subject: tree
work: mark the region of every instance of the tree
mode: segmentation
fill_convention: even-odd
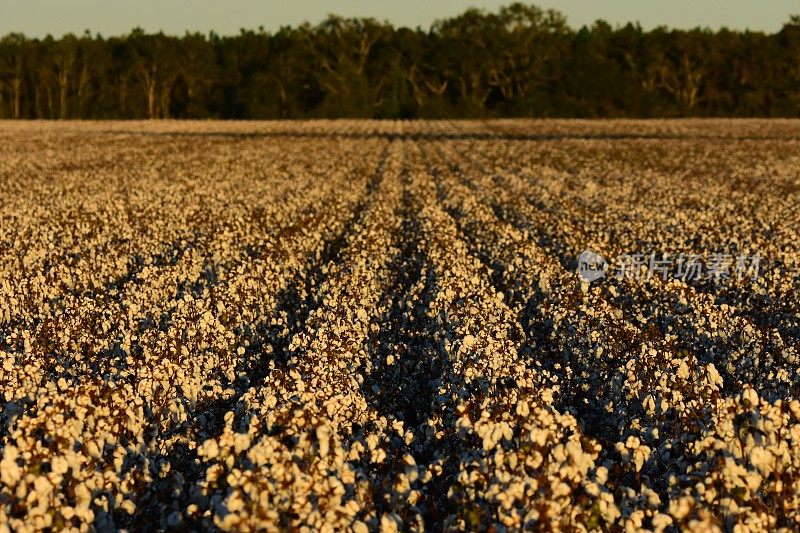
[[[0,38],[0,117],[25,118],[307,118],[311,117],[470,118],[493,116],[800,116],[800,16],[792,17],[778,33],[722,30],[672,30],[662,27],[647,31],[635,24],[612,26],[603,20],[577,30],[568,27],[562,14],[517,1],[494,12],[475,9],[435,22],[430,29],[396,28],[373,19],[330,16],[318,25],[306,24],[269,33],[260,28],[230,36],[190,33],[177,37],[135,29],[129,35],[109,38],[89,34],[31,39],[16,33]]]
[[[166,36],[162,33],[147,35],[140,29],[135,29],[129,38],[131,42],[134,56],[132,69],[146,100],[147,118],[169,118],[171,88],[178,76],[180,62],[179,57],[178,39]]]
[[[674,98],[681,112],[686,113],[693,111],[701,97],[700,93],[706,72],[703,60],[705,48],[704,43],[706,34],[698,30],[690,32],[673,31],[672,45],[663,58],[660,66],[658,85]]]
[[[30,47],[28,39],[23,34],[12,33],[0,39],[0,71],[3,79],[4,85],[10,89],[11,97],[11,116],[16,119],[23,118],[23,85],[26,68],[26,60]]]
[[[370,117],[379,101],[381,93],[387,81],[385,73],[379,69],[370,69],[370,59],[377,44],[391,35],[390,27],[368,18],[356,19],[347,19],[335,16],[331,16],[316,27],[306,25],[299,28],[305,37],[305,43],[311,59],[308,64],[314,77],[324,93],[322,108],[334,113],[340,113],[356,117]]]
[[[59,99],[59,115],[62,120],[69,118],[69,95],[70,83],[77,60],[78,52],[78,45],[76,37],[72,34],[68,34],[55,43],[52,57],[55,74],[58,83]]]

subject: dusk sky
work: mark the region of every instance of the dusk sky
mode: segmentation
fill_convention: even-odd
[[[21,32],[29,36],[60,35],[68,32],[81,33],[86,29],[106,35],[120,35],[137,26],[149,31],[162,30],[170,34],[182,34],[187,30],[206,32],[212,30],[220,34],[237,34],[240,28],[264,28],[272,31],[283,25],[296,25],[304,21],[319,22],[330,12],[345,16],[367,16],[389,21],[398,26],[427,27],[436,19],[455,15],[472,6],[493,10],[509,3],[495,0],[407,0],[393,2],[370,0],[294,0],[289,2],[272,0],[145,0],[131,1],[109,0],[0,0],[0,33]],[[660,25],[681,28],[698,27],[748,29],[772,32],[779,30],[792,14],[800,14],[800,0],[675,0],[668,2],[649,0],[539,0],[536,4],[545,8],[554,8],[565,14],[570,25],[577,27],[601,18],[613,24],[638,21],[647,29]]]

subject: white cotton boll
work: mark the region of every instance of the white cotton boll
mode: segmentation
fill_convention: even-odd
[[[688,379],[690,375],[690,371],[688,366],[685,361],[681,361],[678,368],[677,372],[677,376],[681,379]]]
[[[368,448],[371,451],[375,449],[376,449],[378,442],[378,436],[374,434],[371,434],[367,436],[366,440]]]
[[[706,367],[711,384],[720,387],[723,385],[723,380],[721,376],[718,372],[713,363],[709,363]]]
[[[2,481],[5,486],[14,486],[21,478],[22,470],[16,463],[19,453],[18,449],[14,446],[8,445],[4,450],[2,460],[0,463],[0,481]]]
[[[92,495],[91,490],[83,483],[79,483],[74,490],[75,495],[78,506],[81,507],[90,503]]]
[[[657,513],[652,519],[652,523],[654,530],[658,532],[663,531],[669,526],[673,524],[673,519],[669,515],[661,513]]]
[[[771,452],[765,448],[760,446],[752,448],[749,458],[751,464],[757,468],[762,474],[766,476],[770,474],[774,468],[775,462],[775,458]]]
[[[634,452],[634,462],[637,471],[641,471],[644,464],[648,459],[650,455],[650,451],[649,447],[645,446],[639,446]]]
[[[58,474],[65,474],[69,469],[69,463],[66,458],[62,456],[58,456],[53,458],[51,462],[52,471]]]
[[[381,448],[372,451],[371,458],[372,463],[382,463],[386,459],[387,455],[385,450]]]
[[[473,347],[476,343],[476,339],[472,334],[467,334],[462,340],[461,346],[461,350],[466,351]]]
[[[242,453],[250,448],[250,437],[246,434],[236,433],[234,437],[234,450],[238,453]]]
[[[319,454],[321,457],[325,457],[328,455],[329,451],[330,427],[324,425],[317,427],[316,431],[316,435],[319,445]]]
[[[93,440],[89,440],[86,444],[86,450],[90,456],[96,459],[101,459],[102,457],[103,444],[101,442],[98,446],[97,442]]]
[[[643,408],[647,414],[652,416],[655,412],[655,401],[652,395],[648,395],[645,399],[643,403]]]
[[[752,408],[757,407],[759,403],[759,399],[758,395],[754,389],[750,387],[746,387],[741,394],[742,401],[741,403],[747,408]]]
[[[219,448],[217,442],[213,439],[209,439],[202,444],[198,449],[198,454],[203,457],[208,459],[212,459],[216,458],[219,454]]]
[[[682,519],[689,514],[694,506],[694,499],[690,496],[684,496],[679,499],[670,501],[669,512],[671,516],[678,520]]]
[[[598,484],[603,485],[605,484],[608,478],[608,470],[605,466],[601,466],[596,469],[595,473],[595,477]]]
[[[384,514],[381,518],[380,525],[380,529],[381,533],[395,533],[400,530],[398,529],[401,522],[399,518],[392,513],[388,514]]]

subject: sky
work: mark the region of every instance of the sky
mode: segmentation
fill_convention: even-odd
[[[0,0],[0,36],[12,32],[21,32],[31,37],[60,36],[67,32],[80,33],[86,30],[106,36],[124,34],[134,27],[180,35],[188,30],[206,33],[212,30],[221,35],[237,34],[240,28],[275,30],[284,25],[296,25],[305,21],[318,22],[331,13],[347,16],[366,16],[389,21],[395,25],[427,28],[434,20],[458,14],[471,6],[493,10],[512,1],[487,0],[193,0]],[[661,25],[677,28],[709,27],[715,29],[722,27],[776,32],[794,14],[800,14],[800,0],[538,0],[533,2],[543,8],[554,8],[565,14],[570,25],[576,28],[602,18],[615,25],[638,20],[646,30]]]

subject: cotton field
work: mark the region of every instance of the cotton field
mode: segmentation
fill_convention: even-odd
[[[431,530],[728,531],[797,530],[800,526],[800,216],[800,121],[495,121],[470,122],[329,121],[249,123],[188,122],[0,123],[0,531],[180,530],[423,531]],[[581,276],[580,255],[588,250],[608,263],[592,282]],[[641,259],[621,268],[618,257]]]

